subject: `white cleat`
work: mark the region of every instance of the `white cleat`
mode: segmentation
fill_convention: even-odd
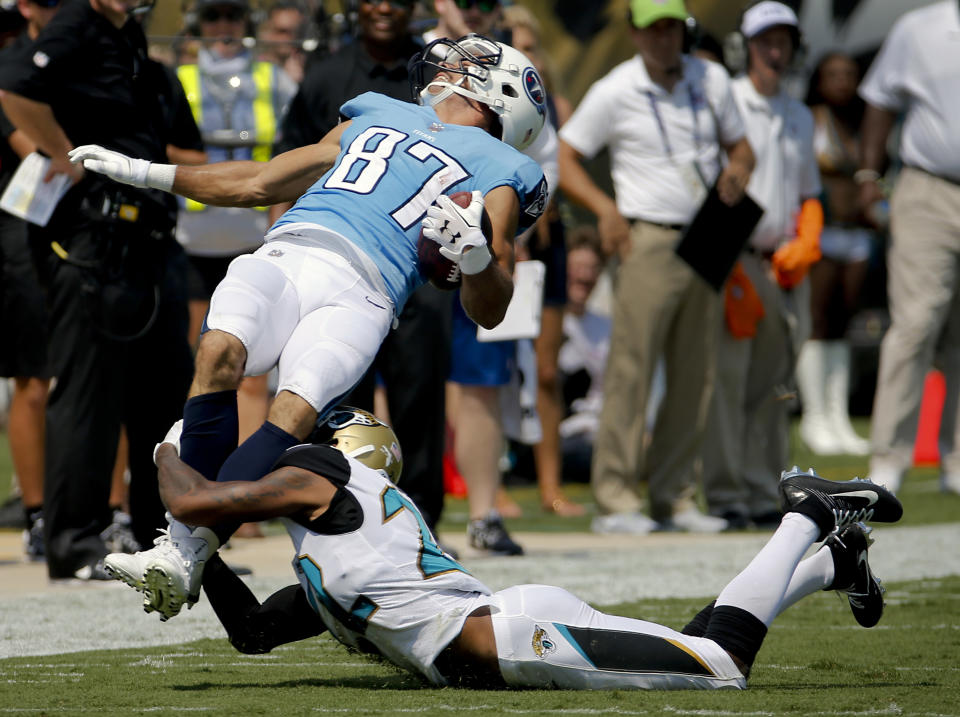
[[[212,530],[203,527],[192,529],[174,520],[168,529],[161,531],[161,535],[155,539],[153,548],[130,555],[119,553],[109,555],[105,560],[105,569],[111,576],[144,593],[144,612],[160,612],[162,622],[177,615],[185,603],[189,607],[198,602],[204,564],[219,546],[219,542]]]
[[[144,586],[143,578],[152,550],[129,553],[110,553],[104,559],[104,569],[112,578],[122,581],[139,592],[143,592]]]

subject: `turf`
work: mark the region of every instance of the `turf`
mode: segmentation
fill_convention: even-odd
[[[328,712],[347,714],[525,714],[860,715],[960,715],[960,610],[960,577],[889,586],[887,614],[879,627],[867,631],[854,625],[846,601],[831,593],[815,594],[780,617],[767,636],[746,692],[661,692],[479,691],[427,688],[419,679],[345,650],[326,636],[286,646],[264,656],[240,656],[223,640],[203,640],[176,647],[107,651],[0,660],[0,712],[7,714],[171,713],[194,712],[211,715],[302,714]],[[681,627],[704,603],[697,600],[646,600],[612,607],[610,611]]]
[[[747,692],[674,692],[670,693],[531,691],[496,692],[430,688],[414,677],[349,652],[327,637],[285,646],[266,656],[245,656],[235,652],[225,640],[203,640],[179,646],[91,652],[0,660],[0,714],[109,714],[197,712],[210,715],[307,714],[311,713],[448,715],[452,714],[689,715],[960,715],[960,575],[941,579],[888,585],[886,616],[878,627],[867,631],[855,625],[845,600],[831,593],[815,594],[779,617],[758,656]],[[960,497],[939,494],[934,468],[913,470],[901,493],[906,509],[903,524],[955,523],[960,512]],[[646,600],[608,607],[606,611],[650,620],[679,628],[708,600]],[[540,512],[535,486],[520,486],[509,490],[525,509],[525,517],[510,523],[517,530],[586,531],[591,517],[561,520]],[[803,467],[812,466],[828,478],[842,479],[865,474],[867,459],[850,457],[813,458],[794,440],[794,461]],[[464,500],[450,499],[441,530],[462,530],[466,512]],[[5,436],[0,436],[0,496],[6,496],[9,461]],[[570,495],[589,505],[589,487],[569,485]]]

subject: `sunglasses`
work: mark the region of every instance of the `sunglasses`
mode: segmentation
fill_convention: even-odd
[[[481,12],[488,13],[493,11],[499,4],[499,0],[455,0],[455,3],[459,9],[464,10],[468,9],[472,7],[477,7]]]
[[[243,20],[245,15],[244,10],[238,7],[210,7],[204,9],[201,13],[201,21],[211,23],[223,19],[232,22],[237,22]]]

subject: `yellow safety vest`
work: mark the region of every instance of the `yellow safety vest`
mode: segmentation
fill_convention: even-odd
[[[272,146],[276,131],[276,115],[273,102],[273,65],[268,62],[257,61],[253,63],[253,79],[257,91],[253,102],[254,128],[256,143],[252,151],[252,160],[265,162],[271,158]],[[192,64],[177,67],[177,74],[182,85],[196,123],[201,127],[203,114],[199,66]],[[189,212],[205,209],[206,205],[186,198],[186,207]],[[264,206],[256,209],[265,210]]]

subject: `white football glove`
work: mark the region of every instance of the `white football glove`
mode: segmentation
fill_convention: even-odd
[[[183,428],[183,419],[179,419],[170,428],[164,438],[160,443],[156,444],[153,453],[153,458],[155,465],[157,460],[157,453],[161,445],[165,443],[169,443],[173,445],[179,457],[180,453],[180,439]]]
[[[119,152],[106,149],[98,145],[84,145],[71,150],[68,154],[73,165],[81,163],[85,169],[102,174],[118,182],[141,188],[154,188],[171,192],[176,166],[172,165],[154,164],[146,160],[130,157]]]
[[[463,274],[471,275],[479,273],[485,269],[492,259],[481,225],[484,203],[482,193],[474,190],[470,204],[466,207],[460,207],[445,195],[440,195],[434,204],[428,208],[426,217],[422,221],[423,235],[440,245],[439,251],[444,257],[458,265]]]

